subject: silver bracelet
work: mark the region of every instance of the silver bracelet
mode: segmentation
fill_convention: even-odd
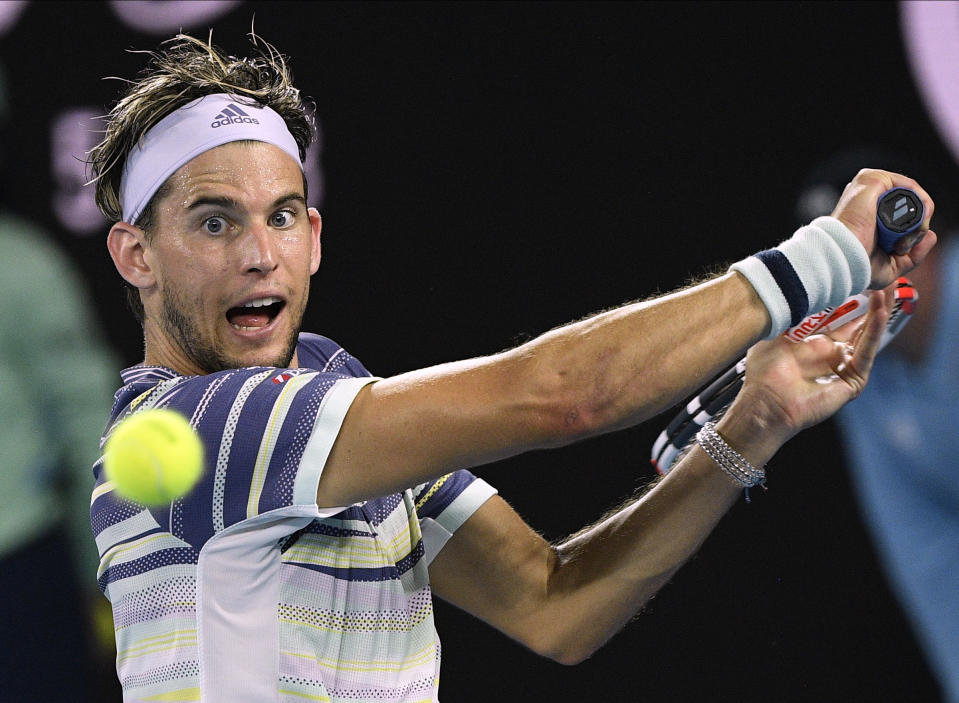
[[[733,449],[715,430],[715,422],[706,422],[696,435],[696,441],[707,455],[726,473],[744,486],[747,490],[746,496],[748,501],[748,489],[765,483],[766,475],[762,467],[758,468],[754,467],[740,454]]]

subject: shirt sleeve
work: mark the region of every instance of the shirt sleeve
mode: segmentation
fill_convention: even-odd
[[[167,407],[181,412],[197,430],[205,447],[205,473],[191,493],[165,507],[149,509],[158,524],[194,548],[200,548],[214,535],[231,526],[261,516],[314,518],[322,516],[316,505],[316,491],[327,458],[350,405],[361,387],[377,379],[299,369],[252,368],[231,370],[205,376],[177,377],[160,383],[133,401],[119,417],[151,407]]]
[[[413,488],[413,494],[423,540],[426,563],[430,563],[459,528],[491,497],[497,493],[496,489],[466,470],[459,470]]]

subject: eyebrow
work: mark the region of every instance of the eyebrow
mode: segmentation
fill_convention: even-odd
[[[214,206],[226,209],[232,209],[236,210],[240,209],[239,203],[235,199],[224,196],[205,196],[197,199],[187,206],[186,210],[191,211],[204,206]],[[305,207],[306,201],[303,195],[297,192],[291,192],[277,198],[271,205],[271,208],[276,208],[293,201],[301,203]]]
[[[294,191],[280,197],[273,202],[272,208],[275,208],[293,201],[298,202],[306,208],[307,205],[305,198],[302,194]]]
[[[238,204],[236,200],[225,196],[206,196],[197,199],[187,206],[186,210],[191,211],[201,207],[210,205],[226,209],[238,209]]]

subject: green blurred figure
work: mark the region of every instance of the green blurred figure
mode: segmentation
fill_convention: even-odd
[[[100,698],[94,691],[95,666],[112,669],[106,649],[94,634],[97,610],[109,606],[96,587],[97,554],[89,523],[89,497],[93,481],[91,466],[99,454],[96,440],[112,402],[115,360],[101,341],[89,305],[89,296],[72,264],[39,228],[0,209],[0,461],[0,592],[7,612],[0,622],[4,654],[0,661],[4,701],[92,701]],[[9,117],[4,78],[0,72],[0,126],[6,126]]]

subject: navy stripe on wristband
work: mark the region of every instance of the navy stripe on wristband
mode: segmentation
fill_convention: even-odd
[[[798,274],[786,256],[776,248],[760,252],[755,255],[767,268],[779,287],[789,307],[791,319],[790,326],[794,326],[800,323],[808,314],[809,304],[808,294]]]

